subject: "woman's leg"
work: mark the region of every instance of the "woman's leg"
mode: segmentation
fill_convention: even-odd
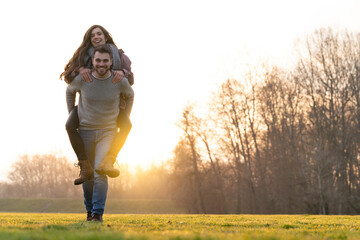
[[[82,139],[78,132],[79,122],[78,114],[78,110],[77,105],[70,113],[68,119],[66,123],[66,130],[68,134],[70,141],[71,144],[79,161],[84,160],[88,160],[87,155],[86,157],[85,151],[84,144]]]
[[[117,120],[118,128],[120,128],[120,130],[117,134],[113,141],[110,149],[109,154],[115,155],[115,157],[116,157],[124,145],[132,127],[132,124],[129,117],[124,111],[120,110],[120,112]]]
[[[78,131],[79,124],[78,111],[77,107],[75,107],[70,113],[68,119],[66,123],[66,130],[68,134],[70,141],[71,144],[76,154],[79,161],[78,164],[80,167],[80,171],[79,178],[75,179],[74,184],[77,185],[81,184],[86,181],[92,178],[93,178],[93,169],[89,163],[88,160],[85,150],[84,143]]]
[[[109,151],[104,158],[102,162],[95,170],[98,174],[105,174],[112,178],[119,176],[120,173],[119,170],[114,168],[113,165],[115,162],[118,154],[124,145],[128,136],[129,133],[132,127],[132,124],[129,117],[126,113],[126,112],[122,110],[121,109],[117,120],[118,126],[120,130],[112,141],[111,144]]]
[[[120,101],[120,111],[117,120],[117,125],[120,130],[112,143],[111,148],[109,152],[109,154],[115,156],[116,159],[116,157],[122,148],[125,143],[129,133],[132,127],[132,124],[130,120],[130,115],[132,110],[133,104],[133,102],[129,103],[124,102],[126,101],[121,96]]]

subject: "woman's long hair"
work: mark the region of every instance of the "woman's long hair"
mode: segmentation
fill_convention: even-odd
[[[70,84],[71,82],[79,72],[80,67],[84,66],[84,59],[87,53],[88,53],[88,49],[92,46],[91,41],[91,32],[96,28],[100,28],[104,34],[106,43],[110,43],[116,45],[113,40],[111,35],[105,28],[100,25],[93,25],[88,29],[83,38],[83,41],[75,52],[73,56],[65,66],[64,71],[60,76],[60,79],[63,79],[66,83]]]

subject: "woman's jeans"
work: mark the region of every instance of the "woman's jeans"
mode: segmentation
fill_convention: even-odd
[[[87,160],[88,158],[85,152],[85,148],[82,139],[79,134],[78,130],[79,124],[78,111],[77,106],[70,112],[68,119],[66,123],[66,130],[68,134],[71,144],[76,154],[79,161],[83,160]],[[117,124],[120,129],[120,131],[116,136],[112,144],[109,154],[116,157],[122,148],[125,142],[132,127],[132,125],[128,115],[121,109],[117,120]]]
[[[85,149],[83,141],[78,132],[79,122],[78,112],[78,108],[76,105],[75,107],[70,113],[66,123],[66,130],[68,134],[70,141],[71,144],[76,154],[79,161],[88,159],[85,153]]]
[[[117,129],[101,129],[99,130],[79,130],[79,133],[82,139],[85,149],[85,153],[88,157],[88,159],[94,170],[100,163],[108,152],[111,146],[111,144],[117,132]],[[83,182],[84,203],[87,211],[91,211],[92,213],[103,214],[107,195],[108,188],[107,175],[100,175],[95,172],[94,175],[94,179]]]

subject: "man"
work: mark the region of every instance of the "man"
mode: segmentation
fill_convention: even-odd
[[[66,92],[66,100],[69,113],[75,106],[76,93],[80,93],[78,108],[79,124],[79,133],[85,145],[85,151],[94,170],[98,166],[109,152],[111,147],[112,142],[117,133],[117,120],[119,113],[120,96],[125,96],[126,106],[132,106],[134,97],[134,93],[127,79],[123,78],[119,83],[112,83],[113,75],[111,71],[111,67],[113,62],[111,49],[106,45],[102,45],[94,48],[92,59],[94,69],[91,76],[92,82],[84,82],[79,74],[68,86]],[[87,212],[87,221],[102,221],[107,194],[108,187],[107,176],[96,172],[94,178],[83,183],[84,202]],[[125,114],[130,114],[130,109],[125,109]]]

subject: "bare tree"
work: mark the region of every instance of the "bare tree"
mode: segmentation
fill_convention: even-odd
[[[191,159],[192,172],[194,179],[194,192],[195,196],[197,196],[196,200],[196,204],[198,208],[201,213],[206,213],[205,203],[204,198],[201,175],[199,167],[200,163],[201,165],[200,155],[198,152],[197,144],[198,136],[196,133],[196,126],[199,122],[194,113],[191,104],[185,107],[183,113],[182,118],[178,124],[178,125],[183,131],[185,140],[188,145],[191,152],[191,156],[190,161]]]
[[[239,213],[244,210],[252,213],[258,211],[258,199],[256,195],[256,184],[257,180],[255,174],[258,162],[255,161],[260,159],[260,154],[257,139],[257,129],[255,119],[256,109],[256,100],[252,94],[252,89],[247,93],[244,86],[240,82],[233,79],[228,79],[221,87],[220,91],[216,96],[216,101],[212,103],[215,107],[213,109],[218,117],[216,126],[224,130],[220,138],[222,142],[222,150],[228,154],[229,163],[231,164],[234,172],[234,179],[236,183],[236,211]]]
[[[174,150],[174,156],[171,160],[172,169],[171,174],[170,182],[171,188],[171,199],[183,207],[188,209],[188,213],[200,213],[198,196],[196,192],[196,187],[193,168],[192,163],[192,154],[188,144],[185,139],[181,139],[177,145]]]
[[[206,121],[199,119],[200,124],[195,130],[197,135],[198,135],[204,145],[206,154],[208,158],[210,164],[210,168],[212,171],[212,175],[215,179],[215,184],[210,186],[213,186],[219,194],[218,195],[219,201],[215,201],[216,206],[218,206],[220,213],[228,213],[227,206],[227,198],[226,198],[224,182],[222,174],[221,166],[221,161],[214,151],[211,146],[211,140],[215,140],[213,139],[214,133],[209,126]]]
[[[353,179],[354,172],[358,167],[356,148],[353,144],[358,142],[352,132],[354,131],[354,114],[359,114],[353,111],[354,105],[351,98],[355,97],[356,104],[356,92],[351,90],[351,86],[355,91],[357,84],[357,76],[356,69],[358,58],[354,57],[353,52],[358,52],[359,45],[354,45],[353,41],[348,34],[334,32],[332,29],[320,29],[307,38],[306,47],[308,53],[304,56],[300,57],[298,65],[294,73],[295,78],[303,88],[304,95],[308,97],[307,103],[309,110],[308,118],[310,126],[309,131],[309,144],[313,146],[309,166],[313,166],[314,179],[317,179],[318,205],[319,213],[323,214],[328,213],[343,213],[346,203],[351,195],[349,179]]]
[[[74,177],[77,175],[78,171],[65,157],[58,157],[53,154],[31,155],[33,156],[25,155],[21,156],[13,165],[8,177],[12,186],[17,189],[17,196],[22,197],[68,197],[81,196],[79,188],[74,188],[73,183]]]
[[[272,201],[273,211],[292,213],[296,212],[300,208],[302,195],[298,195],[303,190],[305,176],[302,170],[303,163],[302,159],[304,150],[302,147],[303,143],[303,134],[305,127],[304,120],[304,114],[302,109],[301,96],[299,93],[299,88],[287,73],[275,67],[266,72],[262,86],[258,92],[260,104],[259,111],[261,116],[261,120],[264,124],[262,139],[263,156],[267,162],[267,173],[270,178],[268,178],[268,190],[269,198]]]

